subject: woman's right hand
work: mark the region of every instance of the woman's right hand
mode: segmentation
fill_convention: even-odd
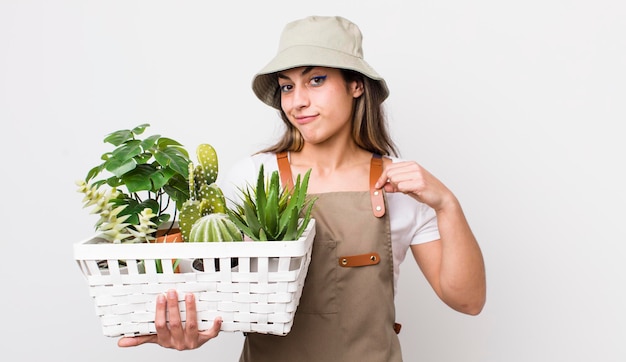
[[[158,295],[156,303],[155,323],[157,335],[150,335],[134,337],[123,337],[118,342],[118,347],[131,347],[140,345],[146,343],[156,343],[163,347],[179,350],[189,350],[198,348],[211,339],[217,337],[221,328],[222,320],[219,316],[213,322],[212,328],[204,331],[198,331],[196,304],[194,294],[186,294],[185,300],[187,318],[183,326],[178,305],[178,296],[176,290],[169,290],[166,295]],[[169,314],[169,324],[166,317]]]

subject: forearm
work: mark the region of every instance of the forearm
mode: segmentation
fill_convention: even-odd
[[[457,311],[474,315],[480,313],[484,305],[486,297],[486,286],[484,260],[480,248],[466,219],[458,200],[452,198],[446,205],[437,211],[438,223],[441,241],[441,262],[439,276],[440,297],[444,302]]]

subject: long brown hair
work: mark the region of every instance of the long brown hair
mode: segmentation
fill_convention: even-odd
[[[363,83],[364,93],[354,101],[354,106],[352,123],[352,137],[357,145],[367,151],[387,156],[399,156],[398,150],[389,133],[381,99],[383,92],[376,82],[356,71],[340,69],[342,75],[346,83],[346,87],[353,81]],[[277,143],[258,152],[259,153],[269,152],[276,153],[287,151],[300,151],[304,145],[304,141],[299,131],[291,124],[283,110],[281,108],[280,116],[286,129],[282,136]]]

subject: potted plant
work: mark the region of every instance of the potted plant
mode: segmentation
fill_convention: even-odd
[[[311,210],[317,198],[307,198],[307,191],[311,170],[309,169],[302,179],[298,174],[293,189],[282,188],[280,184],[278,171],[273,171],[267,184],[263,165],[259,169],[256,186],[247,185],[239,188],[240,194],[240,199],[234,201],[235,207],[227,210],[232,221],[250,238],[255,241],[273,241],[296,240],[301,236],[311,220]]]
[[[196,148],[197,166],[193,162],[189,162],[189,175],[188,179],[189,197],[182,205],[179,218],[183,242],[210,242],[243,241],[243,234],[229,218],[226,212],[226,205],[224,196],[222,191],[216,183],[219,168],[217,152],[210,144],[201,144]],[[188,260],[191,270],[198,271],[204,271],[204,264],[202,259]],[[214,263],[216,271],[220,270],[219,260],[215,259]],[[235,267],[237,263],[237,258],[231,258],[231,267]],[[189,267],[185,264],[184,269],[188,271]]]
[[[157,134],[141,138],[149,124],[143,124],[129,130],[120,130],[110,133],[104,138],[104,142],[113,145],[114,149],[101,155],[102,162],[89,170],[84,180],[77,181],[78,191],[84,194],[84,207],[92,207],[92,212],[101,216],[95,225],[96,230],[102,232],[102,237],[113,243],[126,243],[149,242],[155,239],[157,230],[168,226],[164,233],[169,233],[176,224],[176,216],[182,205],[189,197],[188,182],[190,161],[188,152],[178,141]]]

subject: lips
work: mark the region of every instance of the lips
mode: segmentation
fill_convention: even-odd
[[[317,118],[317,115],[308,115],[306,116],[296,116],[295,119],[296,122],[301,125],[309,123],[313,121]]]

